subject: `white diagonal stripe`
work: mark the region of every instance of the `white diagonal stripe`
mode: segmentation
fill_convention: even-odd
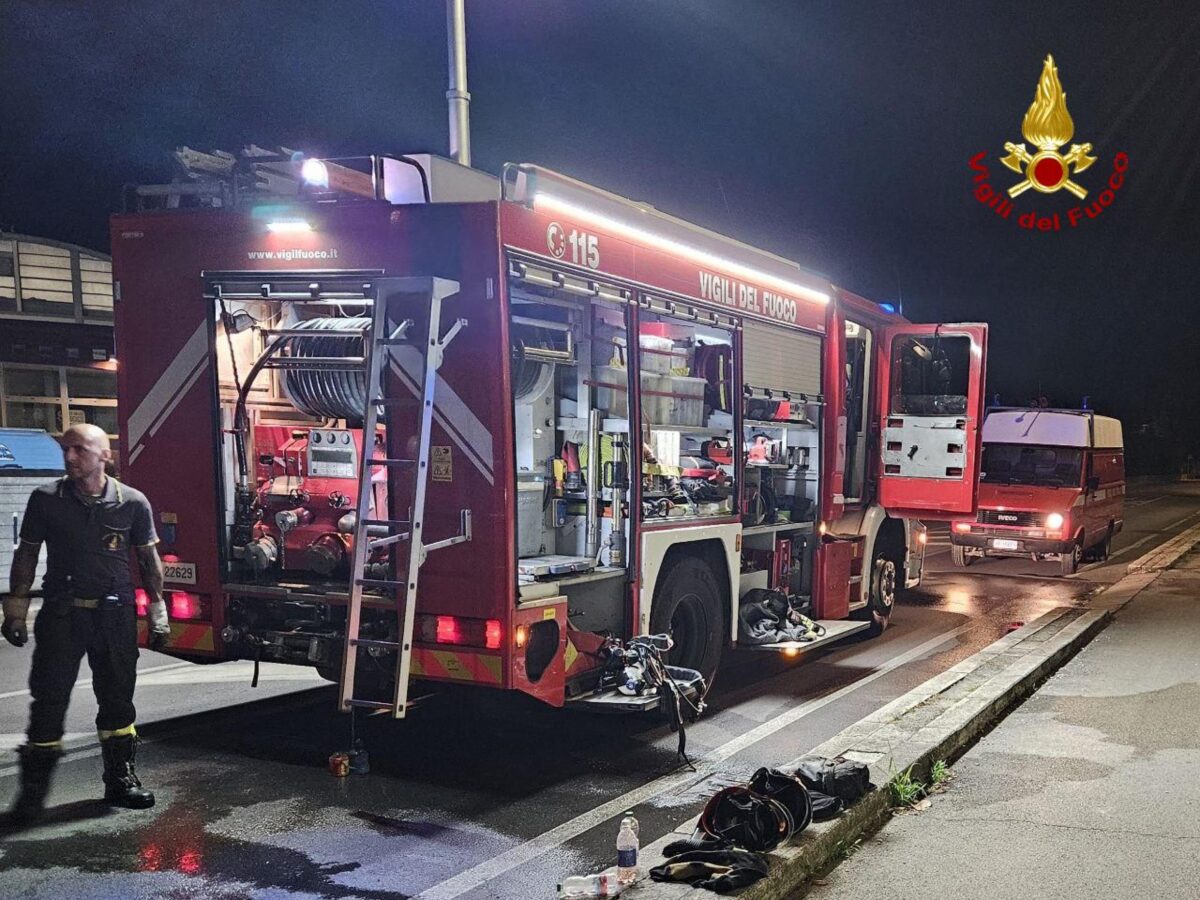
[[[493,447],[492,435],[452,387],[438,373],[434,394],[434,417],[454,442],[490,484],[495,484],[492,461]],[[424,358],[414,347],[402,346],[394,349],[391,369],[417,397],[421,396],[421,379],[423,374]]]
[[[138,445],[155,421],[183,386],[188,377],[203,360],[207,353],[207,323],[202,322],[196,329],[127,419],[127,441],[130,448]]]

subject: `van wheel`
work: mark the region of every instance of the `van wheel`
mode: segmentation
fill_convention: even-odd
[[[1113,527],[1110,523],[1104,540],[1099,547],[1097,551],[1097,558],[1102,561],[1107,561],[1111,554],[1113,535]]]
[[[667,657],[668,664],[698,670],[709,684],[717,669],[725,641],[725,618],[722,606],[723,593],[709,566],[699,559],[688,557],[677,561],[662,580],[654,598],[650,622],[651,634],[669,633],[674,644]]]
[[[867,606],[853,613],[853,618],[871,622],[867,632],[868,636],[876,636],[882,633],[888,625],[903,578],[902,568],[885,548],[876,551],[871,568],[871,579],[868,591]]]
[[[1076,573],[1082,556],[1082,548],[1081,543],[1077,540],[1073,545],[1071,551],[1060,555],[1061,574],[1064,576],[1069,576]]]
[[[964,546],[951,544],[951,554],[952,562],[955,567],[962,568],[970,566],[974,561],[975,557],[967,552]]]

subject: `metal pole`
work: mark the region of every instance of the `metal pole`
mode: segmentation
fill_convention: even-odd
[[[449,110],[449,140],[451,157],[457,162],[465,166],[471,166],[469,115],[470,94],[467,89],[467,74],[464,0],[446,0],[449,67],[449,89],[446,94]]]
[[[600,410],[592,408],[589,412],[588,427],[588,452],[586,494],[585,555],[594,559],[598,553],[600,541],[600,525],[601,443],[600,429],[601,421]]]

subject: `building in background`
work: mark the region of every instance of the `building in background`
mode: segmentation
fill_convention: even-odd
[[[0,231],[0,428],[39,428],[56,435],[73,423],[85,422],[101,426],[115,441],[117,436],[117,361],[113,356],[113,294],[110,257],[72,244]]]

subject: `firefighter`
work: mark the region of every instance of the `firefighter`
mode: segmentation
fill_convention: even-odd
[[[26,644],[29,597],[42,543],[47,545],[47,566],[43,584],[44,603],[33,625],[35,644],[29,682],[32,700],[26,744],[18,749],[21,766],[20,792],[9,816],[12,824],[29,824],[40,815],[61,750],[67,706],[83,655],[87,655],[99,709],[96,720],[104,764],[105,801],[112,804],[136,809],[152,807],[155,796],[141,785],[134,768],[136,737],[133,699],[138,655],[136,606],[130,566],[130,552],[136,552],[143,583],[150,596],[148,611],[151,648],[164,646],[169,629],[162,592],[163,574],[151,508],[146,496],[105,474],[112,455],[107,435],[95,425],[73,425],[62,437],[66,476],[36,489],[29,499],[11,569],[10,594],[3,602],[2,636],[17,648]]]

